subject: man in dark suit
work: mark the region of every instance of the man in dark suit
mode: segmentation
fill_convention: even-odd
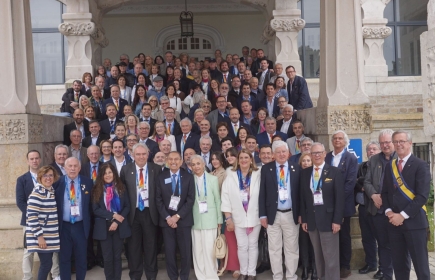
[[[200,145],[200,152],[197,153],[202,156],[204,160],[206,169],[210,170],[210,172],[213,168],[212,164],[211,163],[211,153],[212,143],[212,139],[210,136],[207,135],[203,136],[202,136],[199,141]]]
[[[277,130],[278,130],[284,133],[290,138],[294,136],[293,128],[292,124],[297,120],[293,115],[293,107],[291,104],[287,104],[282,111],[283,119],[277,121]]]
[[[259,103],[263,101],[266,97],[266,96],[263,90],[258,87],[259,86],[259,82],[257,78],[256,77],[252,77],[249,83],[251,88],[251,92],[254,93]]]
[[[105,78],[100,76],[99,76],[95,78],[95,84],[100,90],[101,95],[103,99],[103,100],[109,98],[110,98],[110,88],[104,88],[105,82]],[[87,94],[88,96],[92,96],[91,87],[89,90],[88,88]]]
[[[344,182],[344,198],[345,204],[342,227],[339,233],[340,241],[340,266],[341,264],[340,275],[341,278],[346,278],[351,274],[350,267],[350,262],[352,253],[351,242],[350,223],[350,219],[355,213],[354,189],[357,177],[358,165],[356,156],[345,150],[349,143],[349,139],[346,133],[341,130],[337,130],[332,136],[331,140],[334,150],[326,155],[326,162],[335,167],[340,168]]]
[[[241,94],[237,97],[237,100],[236,100],[239,111],[243,111],[241,109],[241,104],[243,100],[248,100],[251,105],[252,108],[250,109],[253,111],[257,111],[259,107],[259,102],[255,94],[251,92],[250,84],[246,83],[245,82],[242,86]]]
[[[74,122],[64,126],[63,132],[64,138],[63,144],[69,146],[71,143],[70,136],[70,132],[73,130],[79,130],[83,133],[81,134],[87,136],[90,134],[89,127],[89,121],[85,119],[84,118],[84,111],[79,108],[74,111],[73,117],[74,121]]]
[[[259,152],[257,152],[257,142],[256,137],[252,135],[248,135],[246,139],[246,145],[245,143],[246,148],[252,155],[254,159],[254,162],[257,163],[261,162],[260,158],[259,157]]]
[[[82,95],[86,95],[85,91],[82,87],[82,83],[80,80],[76,80],[73,82],[73,86],[72,88],[68,88],[66,92],[63,94],[62,99],[63,103],[61,109],[62,112],[70,113],[72,115],[76,109],[80,108],[79,107],[79,99]]]
[[[83,165],[87,162],[88,162],[87,152],[87,148],[81,146],[82,133],[78,130],[72,130],[70,134],[71,144],[68,148],[68,157],[74,157],[78,159],[81,163],[81,165]]]
[[[182,133],[176,136],[175,138],[177,151],[181,154],[183,154],[185,149],[190,148],[194,149],[197,154],[200,150],[200,146],[199,142],[200,136],[197,134],[191,132],[192,128],[192,124],[190,120],[191,119],[186,118],[182,120],[181,120],[180,124],[181,130]]]
[[[234,138],[232,139],[236,139],[236,138],[238,131],[241,127],[245,128],[248,132],[248,135],[252,135],[253,134],[252,131],[251,126],[240,121],[240,115],[239,110],[235,107],[234,107],[230,109],[230,113],[229,117],[231,122],[230,121],[231,128],[230,126],[228,136]]]
[[[158,177],[156,200],[156,204],[160,215],[159,224],[162,228],[165,247],[166,265],[169,279],[174,280],[179,278],[182,280],[188,280],[191,266],[191,255],[192,251],[191,228],[193,224],[193,215],[192,211],[195,198],[195,185],[193,175],[180,168],[182,164],[181,155],[177,152],[170,152],[167,161],[169,169],[163,170]],[[180,273],[178,272],[176,256],[176,244],[178,243],[181,259],[181,269]]]
[[[166,130],[172,135],[177,136],[181,134],[182,134],[181,128],[180,125],[175,118],[175,109],[171,107],[167,107],[164,112],[165,118],[164,122]]]
[[[217,108],[209,113],[206,118],[210,123],[211,128],[211,132],[215,134],[217,133],[216,125],[221,122],[227,123],[228,124],[230,123],[229,114],[228,110],[226,109],[227,105],[226,98],[223,96],[219,96],[216,100],[216,104]]]
[[[92,145],[100,146],[101,141],[109,139],[110,137],[109,135],[102,133],[100,133],[101,128],[99,123],[97,120],[93,120],[89,122],[89,127],[90,135],[88,135],[83,139],[82,144],[83,147],[87,148]]]
[[[311,155],[313,166],[302,170],[300,179],[301,205],[300,212],[301,210],[302,227],[305,232],[308,232],[313,246],[316,261],[317,275],[318,279],[340,279],[340,271],[339,245],[339,234],[336,234],[340,231],[344,210],[344,181],[339,169],[330,165],[325,162],[325,149],[322,143],[313,143],[311,150]]]
[[[276,130],[276,122],[275,118],[268,116],[270,117],[266,117],[265,121],[265,125],[266,131],[261,133],[257,135],[257,140],[258,144],[260,147],[265,144],[272,144],[272,137],[276,135],[279,135],[283,141],[287,141],[287,135],[281,132]]]
[[[118,84],[117,81],[119,74],[119,70],[118,66],[114,65],[110,67],[110,77],[107,78],[105,82],[105,89],[111,89],[112,86]]]
[[[115,136],[115,127],[116,123],[120,122],[124,122],[119,118],[117,116],[117,109],[114,103],[108,103],[105,108],[107,117],[107,118],[99,122],[101,128],[101,132],[104,134],[109,135],[112,140]]]
[[[256,75],[259,81],[259,88],[263,90],[264,91],[266,91],[266,87],[270,82],[271,84],[271,78],[275,76],[275,73],[270,71],[268,67],[268,61],[266,58],[262,58],[264,59],[261,59],[259,72]]]
[[[232,96],[232,98],[237,100],[238,98],[241,94],[241,81],[239,77],[237,76],[233,76],[231,83],[231,89],[228,94],[228,96]]]
[[[110,104],[115,104],[116,110],[117,108],[117,113],[116,117],[120,119],[124,117],[124,115],[123,110],[125,105],[128,105],[128,101],[124,99],[120,98],[120,87],[117,85],[112,85],[110,89],[111,93],[111,98],[109,98],[103,101],[103,109],[105,110],[103,113],[103,119],[107,118],[108,116],[106,111],[107,109],[107,105]]]
[[[305,137],[301,142],[301,153],[294,155],[291,156],[289,160],[291,161],[289,162],[299,163],[299,160],[302,154],[310,152],[313,141],[311,138],[307,137]]]
[[[286,66],[286,73],[289,79],[287,86],[287,90],[289,97],[289,102],[294,108],[294,110],[300,110],[310,108],[314,107],[313,106],[309,93],[308,88],[306,81],[303,77],[297,76],[294,66]]]
[[[222,74],[222,79],[218,81],[222,84],[223,83],[228,83],[226,84],[231,85],[232,77],[233,77],[229,71],[229,66],[227,61],[223,60],[220,64],[220,70]]]
[[[428,234],[427,230],[429,226],[425,207],[430,191],[430,180],[431,178],[429,164],[413,155],[412,154],[412,138],[409,132],[402,130],[393,132],[392,139],[398,158],[386,167],[383,181],[382,194],[382,205],[385,210],[385,215],[389,218],[388,232],[391,249],[394,273],[396,280],[402,280],[409,279],[411,267],[409,257],[410,254],[418,280],[419,279],[431,279],[429,267],[427,244],[428,240]]]
[[[56,146],[54,152],[54,163],[53,161],[50,165],[54,167],[60,177],[66,174],[66,172],[64,168],[65,161],[68,157],[68,146],[61,144],[60,144]]]
[[[153,159],[155,155],[159,150],[158,144],[154,141],[149,139],[150,132],[150,125],[146,122],[140,122],[138,126],[139,134],[139,143],[143,143],[144,144],[148,147],[149,151],[148,161],[153,163]]]
[[[259,106],[262,107],[266,108],[269,114],[269,116],[271,116],[275,118],[280,114],[280,109],[278,105],[278,100],[275,96],[275,85],[271,83],[268,83],[266,87],[266,98],[265,98],[261,101]]]
[[[135,162],[122,166],[120,178],[128,190],[130,203],[130,211],[128,217],[128,221],[131,226],[132,232],[132,236],[128,239],[127,248],[128,246],[129,273],[130,279],[141,279],[144,269],[147,280],[156,280],[158,271],[157,264],[157,233],[159,218],[156,203],[156,182],[161,171],[161,168],[152,162],[148,162],[149,150],[147,146],[141,143],[137,143],[133,148]],[[137,183],[143,181],[143,187]]]
[[[267,229],[270,261],[274,279],[283,279],[282,258],[282,252],[284,248],[286,272],[286,278],[297,278],[296,273],[298,266],[298,244],[299,224],[298,219],[299,215],[299,180],[300,166],[288,161],[289,153],[287,144],[283,141],[278,140],[272,144],[272,148],[275,161],[262,166],[259,199],[259,215],[262,226]]]
[[[142,115],[142,117],[140,117],[140,122],[146,122],[148,123],[150,128],[149,135],[152,135],[154,131],[154,127],[157,120],[153,118],[151,118],[152,107],[151,106],[149,103],[144,103],[142,106],[142,111],[141,109]]]
[[[267,59],[264,54],[264,52],[262,49],[258,49],[256,53],[257,55],[256,57],[252,57],[254,60],[251,67],[252,75],[254,75],[254,76],[259,72],[260,72],[261,67],[261,63],[262,59]],[[273,63],[271,60],[267,60],[268,65],[268,69],[273,69]]]
[[[211,59],[210,62],[210,71],[211,79],[215,79],[219,81],[219,82],[223,80],[223,76],[221,72],[217,69],[217,64],[216,59]]]
[[[60,244],[61,248],[59,254],[60,262],[60,275],[61,279],[71,279],[71,257],[75,255],[76,279],[81,280],[85,279],[87,268],[87,240],[89,236],[91,217],[91,197],[93,184],[92,180],[86,177],[79,175],[80,169],[80,163],[78,159],[71,157],[65,161],[66,175],[62,176],[54,185],[59,222]],[[73,188],[75,191],[75,198],[68,194],[74,193]]]

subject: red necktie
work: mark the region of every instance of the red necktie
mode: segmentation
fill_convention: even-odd
[[[274,135],[271,133],[270,136],[270,143],[272,143],[272,139]]]
[[[402,166],[403,160],[400,159],[399,161],[398,168],[400,172],[401,173],[402,173],[403,167]]]

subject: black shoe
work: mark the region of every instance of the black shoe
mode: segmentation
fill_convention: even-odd
[[[270,270],[270,266],[262,264],[256,269],[256,274],[260,274],[268,270]]]
[[[104,261],[95,261],[95,264],[100,267],[103,268],[104,268]]]
[[[381,279],[385,278],[382,276],[384,276],[382,271],[380,270],[379,269],[373,277],[375,279]]]
[[[345,279],[351,275],[351,271],[349,269],[342,267],[340,270],[340,277],[341,279]]]
[[[308,269],[307,267],[303,267],[302,269],[302,273],[301,278],[303,280],[308,280],[308,276],[309,274]]]
[[[311,280],[318,280],[316,267],[314,266],[312,269],[312,271]]]
[[[377,270],[376,267],[370,267],[369,265],[365,265],[364,267],[358,270],[359,274],[366,274],[370,272],[376,271]]]
[[[89,262],[87,264],[87,270],[91,270],[94,266],[94,264]]]

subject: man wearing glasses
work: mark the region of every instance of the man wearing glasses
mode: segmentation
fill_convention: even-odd
[[[339,169],[325,162],[326,153],[323,144],[316,142],[311,146],[311,157],[313,166],[302,170],[300,179],[301,205],[300,211],[302,222],[302,229],[309,234],[313,246],[316,263],[317,275],[319,279],[340,279],[340,256],[338,248],[339,246],[339,234],[344,212],[344,181],[341,173]]]
[[[159,121],[165,121],[166,117],[167,119],[166,109],[169,108],[170,104],[170,102],[169,97],[165,96],[162,96],[160,101],[161,109],[161,110],[155,113],[155,118]],[[180,116],[178,112],[174,110],[174,113],[172,113],[172,109],[169,113],[170,117],[169,115],[170,120],[175,119],[178,123],[180,120]]]
[[[297,75],[294,67],[290,65],[286,67],[286,74],[289,79],[287,86],[287,91],[289,95],[289,104],[293,105],[295,110],[300,110],[310,108],[314,107],[313,106],[309,93],[308,88],[306,81],[303,77]]]

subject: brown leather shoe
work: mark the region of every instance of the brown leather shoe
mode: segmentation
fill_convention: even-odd
[[[256,280],[256,276],[247,276],[247,280]]]
[[[340,277],[341,279],[345,279],[351,275],[351,271],[350,270],[343,267],[340,270]]]
[[[240,276],[236,279],[239,280],[247,280],[247,276],[245,275],[240,274]]]

